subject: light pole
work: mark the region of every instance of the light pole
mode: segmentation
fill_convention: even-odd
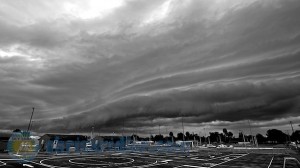
[[[248,153],[245,141],[245,136],[242,130],[238,130],[242,133],[243,137],[244,144],[247,152]]]
[[[206,139],[206,128],[204,126],[204,134],[205,132],[204,140],[205,146],[207,144]]]
[[[183,141],[185,141],[184,134],[184,130],[183,119],[183,115],[182,118],[182,124],[183,136]]]
[[[185,154],[185,144],[184,131],[183,119],[183,115],[181,116],[182,118],[182,123],[183,137],[183,151]]]
[[[27,132],[29,132],[30,128],[33,115],[34,111],[35,108],[33,107],[31,108],[33,109],[30,120],[28,127]]]
[[[92,128],[91,141],[94,137],[94,125]]]
[[[200,147],[202,145],[201,138],[201,132],[199,132],[199,137]]]
[[[253,146],[254,144],[254,139],[252,135],[251,125],[250,124],[250,120],[248,120],[249,127],[250,131],[250,135],[252,140]]]

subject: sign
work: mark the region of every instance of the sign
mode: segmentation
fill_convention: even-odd
[[[53,145],[53,149],[56,149],[57,148],[58,140],[54,140]]]
[[[32,138],[30,134],[30,132],[20,131],[22,132],[14,132],[8,141],[7,147],[8,151],[8,154],[14,159],[16,159],[22,163],[22,162],[26,162],[34,159],[38,153],[39,148],[38,144],[40,143],[37,140]]]

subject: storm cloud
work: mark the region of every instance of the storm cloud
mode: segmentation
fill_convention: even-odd
[[[107,133],[124,131],[128,133],[137,132],[147,134],[155,131],[153,127],[160,125],[164,130],[177,132],[181,130],[180,123],[183,119],[188,131],[197,132],[205,127],[220,130],[225,127],[234,130],[246,127],[245,121],[250,120],[257,132],[271,127],[286,129],[290,120],[299,124],[300,78],[300,3],[296,0],[281,1],[277,0],[252,0],[248,1],[230,0],[188,0],[184,1],[174,0],[161,1],[131,0],[103,2],[88,0],[84,3],[80,1],[58,1],[45,2],[33,0],[27,2],[19,1],[0,2],[0,101],[1,129],[6,130],[18,128],[25,129],[28,123],[32,106],[36,111],[34,117],[33,130],[40,133],[49,132],[89,132],[93,125],[98,131]]]

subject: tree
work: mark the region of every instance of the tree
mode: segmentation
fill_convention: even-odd
[[[267,139],[270,141],[272,141],[272,143],[285,143],[287,138],[287,135],[280,130],[274,129],[270,129],[269,131],[268,129],[266,136],[267,134]]]
[[[219,138],[219,133],[217,132],[212,132],[208,133],[210,134],[210,141],[213,142],[218,142]]]
[[[267,140],[268,139],[261,134],[257,134],[256,137],[258,143],[265,143]]]
[[[162,142],[164,140],[163,135],[155,135],[154,140],[157,142]]]
[[[16,129],[12,132],[21,132],[21,130],[20,129]]]
[[[174,142],[174,137],[173,132],[170,132],[169,135],[169,140],[173,142],[172,143]]]
[[[140,138],[138,135],[133,134],[131,137],[133,139],[137,141],[141,139]]]
[[[233,137],[233,133],[232,132],[228,132],[229,144],[230,142]]]
[[[225,137],[225,143],[228,136],[228,132],[226,128],[223,128],[223,132]]]
[[[300,130],[296,130],[293,134],[292,132],[291,139],[293,141],[294,141],[298,140],[299,142],[300,138]]]
[[[182,134],[181,132],[177,134],[177,139],[179,140],[183,140],[183,132]]]
[[[187,130],[186,135],[186,140],[189,140],[190,136],[190,134]]]
[[[154,139],[153,135],[150,136],[150,141]]]
[[[218,141],[221,142],[219,141],[226,142],[227,138],[226,137],[222,132],[221,134],[220,132]]]
[[[223,128],[223,132],[225,136],[226,135],[227,137],[228,133],[228,132],[226,128]]]
[[[241,132],[239,132],[239,137],[238,137],[240,142],[243,142],[244,140],[244,134]]]

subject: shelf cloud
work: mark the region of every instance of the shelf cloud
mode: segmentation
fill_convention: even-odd
[[[184,1],[174,0],[129,0],[102,2],[90,0],[84,1],[55,0],[50,2],[33,0],[25,1],[7,1],[0,4],[0,84],[1,129],[8,130],[19,128],[26,130],[32,108],[35,107],[33,130],[40,133],[47,132],[89,132],[93,125],[99,131],[108,133],[124,131],[131,134],[136,127],[140,133],[148,134],[153,131],[153,127],[160,125],[171,131],[180,132],[180,122],[184,121],[187,129],[192,132],[207,127],[213,130],[220,130],[226,127],[235,130],[246,127],[245,121],[250,120],[257,132],[273,127],[286,129],[290,120],[299,123],[300,81],[300,11],[300,3],[296,0],[281,1],[261,0],[240,1],[236,0],[188,0]]]

